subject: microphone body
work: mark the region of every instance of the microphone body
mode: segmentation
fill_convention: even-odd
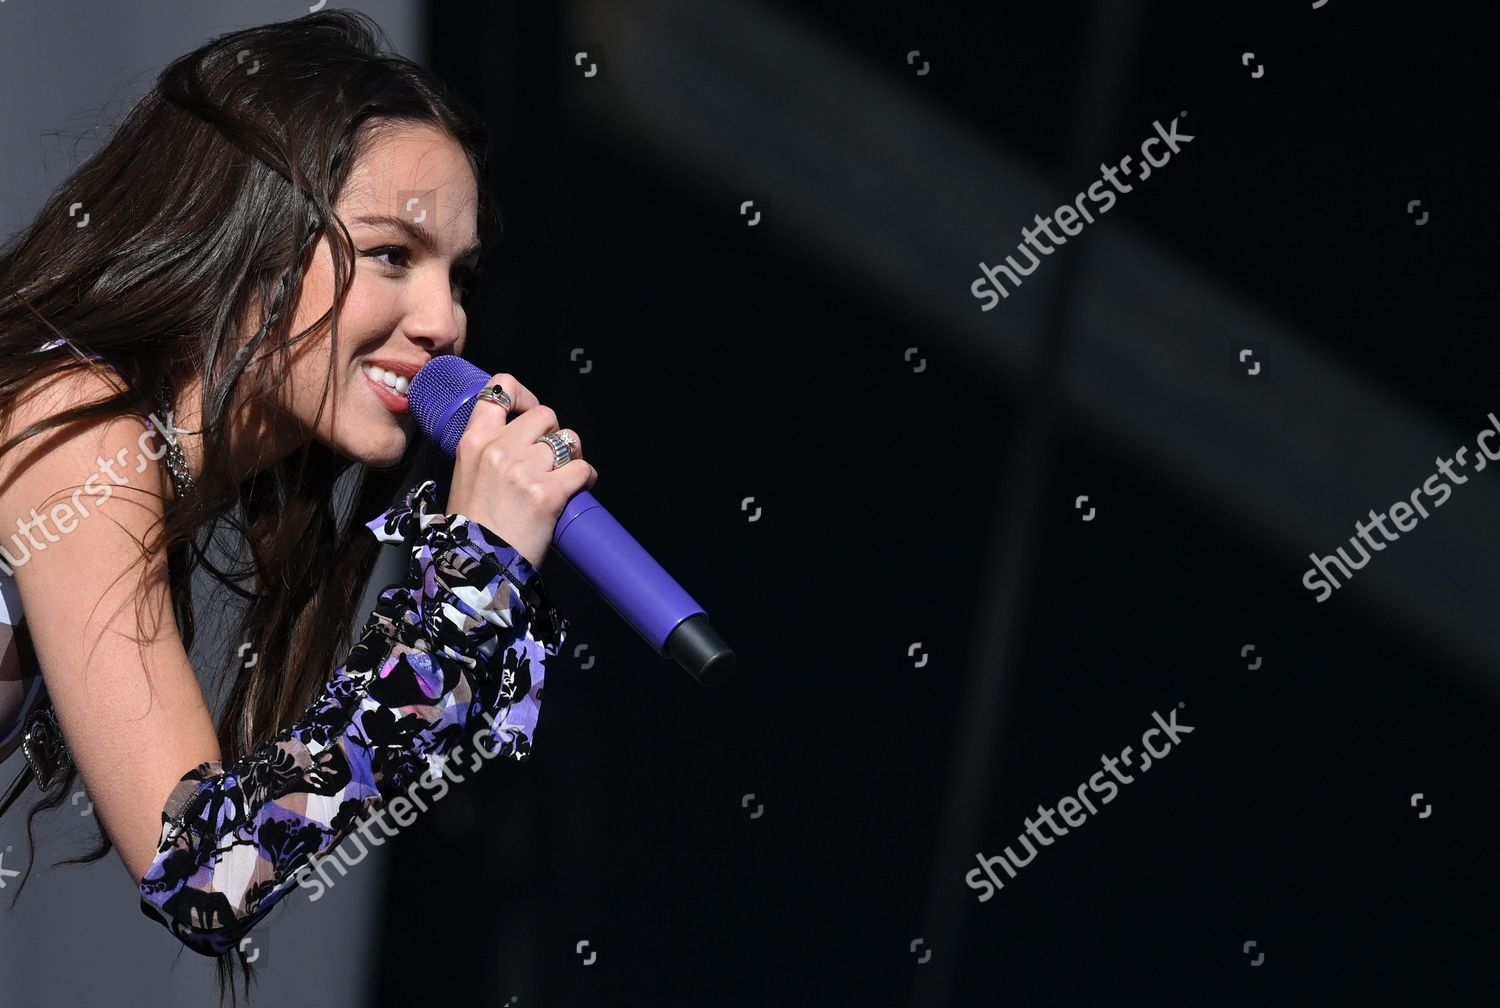
[[[707,614],[596,499],[589,490],[581,490],[569,500],[554,529],[552,541],[556,550],[660,656],[674,659],[703,686],[721,681],[733,670],[735,655],[708,622]],[[451,458],[475,405],[475,397],[490,382],[490,375],[463,358],[447,354],[430,360],[409,383],[408,402],[421,430]]]

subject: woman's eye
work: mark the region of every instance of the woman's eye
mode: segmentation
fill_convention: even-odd
[[[370,249],[362,254],[366,257],[373,258],[394,269],[405,270],[411,267],[411,249],[403,244]],[[466,299],[473,294],[477,284],[479,272],[476,268],[468,266],[456,267],[451,274],[451,284],[459,293],[461,299]]]
[[[477,271],[467,267],[454,270],[452,284],[459,290],[461,299],[466,299],[473,294],[477,283]]]
[[[395,256],[397,260],[386,264],[400,268],[408,265],[410,250],[404,246],[387,246],[371,250],[364,254],[377,259],[387,255]]]

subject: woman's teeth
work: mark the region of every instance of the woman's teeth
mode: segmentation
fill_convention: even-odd
[[[364,368],[365,373],[374,380],[383,384],[394,393],[402,397],[406,397],[409,384],[409,379],[378,366],[366,364]]]

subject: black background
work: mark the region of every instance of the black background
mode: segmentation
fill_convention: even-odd
[[[742,239],[684,178],[579,118],[557,67],[576,47],[564,6],[462,1],[431,5],[431,66],[478,106],[498,135],[494,175],[508,231],[471,318],[470,358],[518,376],[578,432],[601,478],[594,492],[703,605],[740,656],[733,679],[707,691],[658,658],[559,560],[546,565],[547,583],[575,629],[551,673],[533,760],[495,767],[451,794],[397,840],[382,929],[378,1003],[573,1005],[1490,1003],[1495,991],[1497,695],[1422,638],[1378,616],[1352,584],[1320,606],[1299,582],[1309,548],[1332,553],[1337,537],[1298,545],[1268,540],[1051,406],[1047,386],[1021,389],[941,346],[930,321],[855,283],[785,237]],[[1136,227],[1453,433],[1455,447],[1481,428],[1495,396],[1496,38],[1478,4],[1239,3],[767,5],[820,31],[1073,191],[1183,108],[1193,145],[1091,229]],[[961,881],[976,850],[996,855],[1038,803],[1055,804],[1178,702],[1194,735],[984,904]],[[1121,70],[1101,132],[1074,154],[1091,33],[1101,7],[1126,14]],[[978,772],[987,783],[963,867],[939,865],[939,835],[954,781]],[[979,676],[1003,676],[986,765],[966,765],[954,744]],[[1004,621],[1015,633],[999,667],[976,669],[984,627]],[[933,946],[934,891],[958,889],[946,945]],[[1020,571],[1014,605],[993,593],[994,557]],[[1426,458],[1390,457],[1392,487],[1432,470]],[[1020,237],[1008,219],[970,259],[1003,254]],[[1080,484],[1109,504],[1086,526],[1071,507]],[[1021,478],[1027,442],[1043,449],[1039,484]],[[1030,505],[1021,540],[1003,539],[1007,514]],[[1028,284],[990,315],[1000,334],[1006,307],[1050,288]],[[914,377],[901,352],[923,344],[929,372]],[[919,47],[935,71],[916,78],[901,58]],[[1247,639],[1265,656],[1254,674],[1238,656]],[[913,670],[907,645],[921,640],[931,664]],[[1420,229],[1403,210],[1415,197],[1431,215]],[[1419,820],[1407,799],[1420,790],[1435,812]],[[971,274],[954,275],[954,301],[967,304]],[[596,363],[582,376],[568,354],[577,345]],[[739,502],[752,494],[764,515],[748,523]],[[925,935],[933,958],[920,964],[909,943]],[[1246,50],[1268,69],[1258,80],[1240,62]],[[571,650],[580,641],[597,657],[586,671]],[[766,811],[753,821],[741,801],[750,792]]]

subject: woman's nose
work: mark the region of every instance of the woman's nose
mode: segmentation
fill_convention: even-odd
[[[404,329],[408,338],[424,346],[433,355],[455,351],[464,334],[465,318],[462,308],[453,295],[451,285],[445,282],[440,286],[436,284],[425,285],[405,320]]]

